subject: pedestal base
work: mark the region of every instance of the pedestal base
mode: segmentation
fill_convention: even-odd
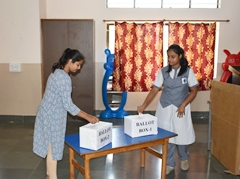
[[[125,117],[123,116],[127,116],[129,115],[128,112],[127,112],[124,110],[115,110],[117,111],[107,109],[105,110],[100,113],[100,118],[104,118],[104,119],[108,118],[106,119],[113,118],[121,118],[121,119]]]

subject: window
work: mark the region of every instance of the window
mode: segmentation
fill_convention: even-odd
[[[161,8],[161,0],[135,0],[135,8]]]
[[[115,33],[115,27],[113,23],[109,23],[108,25],[107,23],[107,40],[106,45],[107,43],[107,47],[114,55]],[[167,54],[166,52],[168,48],[168,25],[166,24],[164,25],[163,34],[163,66],[166,66],[168,64],[167,59]],[[219,23],[217,23],[216,30],[215,48],[214,61],[214,74],[213,78],[216,78],[217,69],[218,49],[218,45],[219,39],[218,41],[219,33]]]
[[[110,53],[114,53],[115,36],[115,28],[114,24],[107,24],[107,40],[106,45],[107,43],[107,48],[112,52]]]
[[[177,0],[163,0],[163,8],[189,8],[190,6],[191,1],[187,0],[179,0],[181,1]]]
[[[220,3],[219,0],[191,0],[190,8],[219,8]]]
[[[134,8],[134,0],[107,0],[107,8]]]
[[[109,8],[219,8],[220,6],[220,0],[106,0],[106,7]]]

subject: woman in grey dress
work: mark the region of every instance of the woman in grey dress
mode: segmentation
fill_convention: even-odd
[[[77,50],[67,48],[64,52],[62,56],[57,63],[53,64],[52,68],[52,72],[48,78],[46,87],[44,95],[39,107],[37,111],[34,129],[33,144],[33,152],[39,156],[44,158],[46,157],[47,174],[47,178],[52,179],[57,179],[57,161],[62,159],[64,146],[64,140],[66,128],[67,116],[67,112],[74,116],[78,116],[85,119],[91,123],[97,123],[99,119],[91,115],[86,113],[78,108],[72,101],[71,95],[72,89],[72,83],[70,78],[69,73],[75,72],[81,68],[84,61],[84,56]]]
[[[190,103],[192,102],[197,94],[198,88],[198,82],[196,78],[192,69],[188,66],[188,62],[184,55],[184,51],[178,44],[174,44],[169,47],[167,51],[168,57],[168,66],[162,68],[159,72],[154,82],[153,86],[151,90],[147,96],[143,104],[137,108],[139,113],[141,113],[144,111],[154,98],[159,90],[164,86],[162,92],[156,111],[156,115],[158,119],[158,127],[178,134],[179,136],[169,139],[168,151],[166,173],[167,174],[174,170],[176,165],[175,160],[175,156],[174,152],[176,147],[181,161],[181,169],[187,171],[189,168],[188,158],[189,159],[188,145],[192,144],[195,140],[195,134],[192,123]]]

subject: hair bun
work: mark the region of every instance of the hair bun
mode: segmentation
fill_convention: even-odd
[[[64,53],[66,54],[67,53],[72,50],[70,48],[66,48],[68,49],[65,49]]]

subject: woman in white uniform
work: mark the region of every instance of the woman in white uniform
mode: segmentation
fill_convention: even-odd
[[[169,47],[167,51],[168,59],[168,65],[160,70],[155,80],[152,88],[142,105],[137,107],[138,113],[142,113],[144,111],[154,98],[159,90],[163,87],[162,93],[156,111],[156,115],[158,118],[158,127],[178,134],[178,137],[170,138],[168,148],[167,165],[166,174],[168,174],[175,169],[175,162],[174,155],[175,147],[177,147],[179,157],[181,161],[181,170],[188,170],[189,168],[188,160],[189,156],[188,149],[188,145],[193,143],[195,140],[195,134],[192,122],[190,104],[196,96],[198,89],[197,90],[198,82],[196,79],[193,70],[188,66],[188,62],[184,55],[184,51],[178,44],[174,44]]]

